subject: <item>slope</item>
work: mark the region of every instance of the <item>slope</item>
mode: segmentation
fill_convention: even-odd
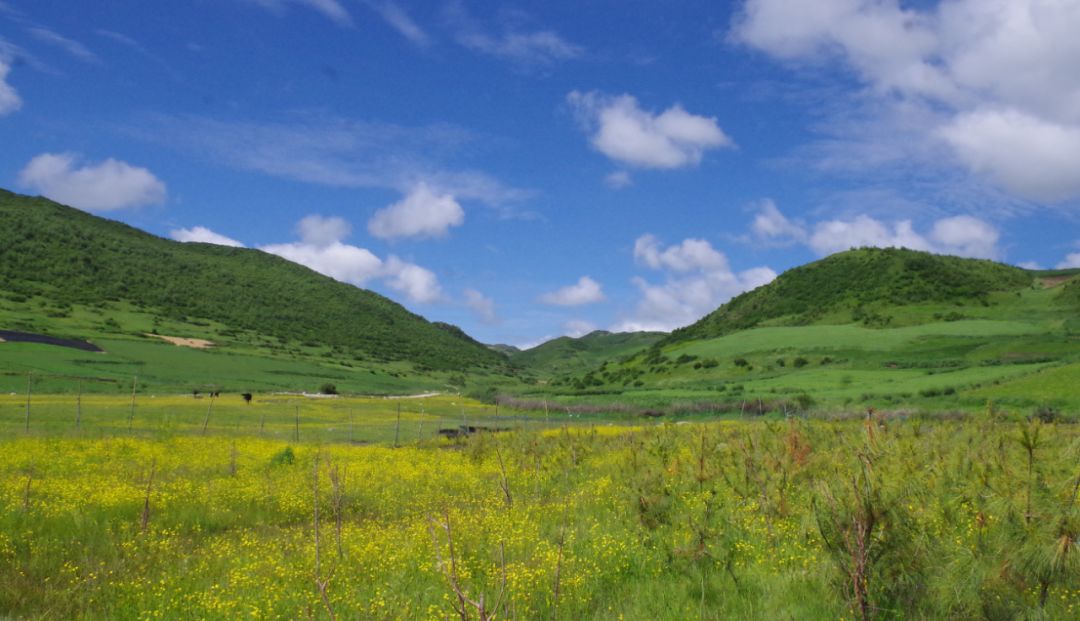
[[[0,290],[10,303],[47,305],[55,318],[63,318],[75,306],[101,309],[106,306],[129,305],[133,310],[153,315],[156,322],[181,322],[198,325],[218,324],[225,336],[245,331],[282,342],[295,342],[311,347],[327,347],[343,357],[374,362],[405,361],[424,369],[499,370],[505,367],[505,357],[478,343],[453,326],[433,324],[383,296],[328,278],[307,268],[257,250],[175,242],[41,198],[30,198],[0,189]]]
[[[564,336],[548,341],[530,349],[511,354],[511,363],[528,373],[543,378],[583,371],[596,366],[606,360],[616,360],[638,352],[652,345],[665,336],[663,333],[649,332],[625,333],[613,333],[605,331],[594,331],[581,337],[576,338]]]

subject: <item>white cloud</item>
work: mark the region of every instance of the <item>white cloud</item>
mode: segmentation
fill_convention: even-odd
[[[632,316],[617,323],[612,329],[616,331],[668,331],[692,323],[740,293],[768,283],[776,278],[776,273],[768,267],[757,267],[736,273],[731,270],[726,256],[712,247],[706,240],[687,239],[678,244],[663,248],[655,236],[646,233],[635,241],[634,256],[636,262],[665,272],[665,282],[656,284],[639,277],[633,280],[641,296]]]
[[[444,6],[444,15],[458,43],[466,48],[511,62],[523,69],[550,66],[557,62],[580,58],[584,53],[584,48],[568,41],[552,30],[542,30],[524,31],[519,28],[507,28],[500,34],[492,34],[470,15],[461,1],[451,1]]]
[[[1080,40],[1074,35],[1080,20],[1080,3],[1057,0],[954,0],[914,8],[897,0],[747,0],[731,31],[732,40],[754,47],[795,66],[840,61],[879,98],[878,117],[869,122],[884,129],[849,135],[840,143],[862,152],[883,135],[899,145],[919,140],[931,146],[937,139],[954,154],[964,170],[987,179],[1018,198],[1043,202],[1059,202],[1080,196],[1080,183],[1069,165],[1080,150],[1080,72]],[[918,115],[933,122],[894,127],[893,111],[905,108],[922,110]],[[923,151],[918,165],[924,170],[940,170],[946,158],[936,157],[933,148],[907,149],[908,153]],[[841,106],[836,120],[851,115],[852,109]]]
[[[327,217],[316,214],[311,214],[301,219],[296,226],[296,231],[304,244],[318,246],[327,246],[342,240],[351,234],[352,226],[345,219],[338,217]]]
[[[461,225],[464,221],[464,211],[452,195],[446,194],[438,194],[422,182],[416,186],[400,201],[377,211],[368,223],[368,229],[371,234],[379,238],[390,239],[404,237],[442,237],[447,235],[449,228]]]
[[[200,242],[232,247],[245,247],[245,245],[241,242],[215,232],[203,226],[196,226],[191,228],[183,228],[171,230],[169,235],[171,239],[181,242]]]
[[[464,297],[466,306],[470,309],[486,324],[494,324],[499,322],[495,309],[494,302],[491,298],[484,295],[478,290],[469,288],[464,291]]]
[[[772,199],[765,199],[760,202],[758,211],[751,225],[751,230],[758,239],[780,243],[804,241],[806,237],[806,232],[802,226],[793,222],[781,213]]]
[[[600,302],[605,299],[601,285],[588,276],[582,276],[577,283],[559,289],[541,296],[540,301],[546,304],[564,306],[576,306]]]
[[[937,220],[932,227],[929,238],[934,242],[933,247],[939,251],[960,256],[996,259],[999,253],[997,246],[1000,236],[998,230],[990,224],[971,216],[962,215]]]
[[[1057,202],[1080,194],[1080,176],[1077,172],[1077,164],[1080,160],[1080,127],[1045,120],[1014,110],[979,110],[958,115],[951,122],[940,129],[940,134],[952,147],[960,159],[972,172],[988,175],[1008,190],[1018,195],[1046,202]]]
[[[414,44],[423,47],[430,44],[430,39],[426,32],[395,2],[387,1],[385,2],[369,2],[370,6],[393,28],[400,34]]]
[[[75,155],[44,153],[33,158],[18,175],[18,182],[22,185],[31,188],[55,201],[90,211],[107,211],[162,203],[166,197],[166,186],[147,169],[133,166],[121,161],[110,158],[96,164],[90,164],[77,168],[78,160]]]
[[[677,104],[656,115],[640,108],[636,99],[626,94],[612,97],[593,92],[585,93],[574,91],[567,95],[567,101],[585,130],[589,133],[592,146],[611,159],[636,167],[666,169],[676,168],[698,164],[707,150],[735,145],[718,125],[715,118],[691,114]]]
[[[1033,261],[1024,261],[1017,264],[1018,267],[1028,270],[1039,270],[1043,269],[1041,265],[1037,262]],[[1078,254],[1078,260],[1080,260],[1080,254]]]
[[[413,302],[422,303],[433,303],[443,299],[443,294],[436,276],[433,272],[417,265],[403,261],[391,254],[385,263],[382,275],[387,286],[396,291],[403,294]]]
[[[676,272],[698,271],[724,271],[728,269],[727,259],[723,254],[713,248],[707,241],[700,239],[686,239],[679,244],[662,249],[658,239],[649,233],[640,237],[635,241],[633,254],[636,262],[654,269],[664,269]]]
[[[1055,268],[1059,269],[1080,268],[1080,252],[1075,253],[1071,253],[1065,257],[1065,259],[1057,264]]]
[[[23,102],[16,89],[7,82],[7,78],[11,68],[9,60],[0,53],[0,117],[18,111],[21,107]]]
[[[563,326],[566,336],[569,336],[573,338],[578,338],[597,330],[597,327],[592,323],[586,320],[576,319],[572,319],[565,322]]]
[[[1000,235],[996,228],[986,222],[970,216],[959,216],[941,219],[935,222],[928,236],[918,233],[910,220],[901,220],[890,225],[865,215],[861,215],[849,220],[831,220],[817,223],[808,241],[809,247],[821,256],[854,248],[865,247],[898,247],[966,257],[996,259],[999,254],[997,243]]]
[[[808,241],[810,248],[820,255],[826,255],[853,248],[866,247],[902,247],[917,250],[930,250],[930,246],[926,239],[914,231],[911,221],[907,220],[901,221],[890,226],[866,215],[861,215],[849,220],[833,220],[818,223]]]
[[[336,280],[362,286],[370,280],[383,275],[383,262],[367,249],[345,244],[339,241],[334,241],[328,244],[320,245],[297,242],[265,245],[259,248],[263,251],[280,256],[293,262],[301,264]]]
[[[305,6],[322,14],[341,26],[349,26],[353,23],[350,14],[338,0],[247,0],[281,15],[287,4],[295,4]]]
[[[384,261],[367,249],[347,244],[342,241],[351,231],[351,226],[342,218],[308,215],[297,224],[296,230],[301,239],[297,242],[261,246],[260,250],[277,255],[340,281],[361,286],[372,280],[380,280],[388,287],[415,303],[431,303],[443,300],[443,294],[436,275],[429,270],[391,255]]]
[[[85,62],[97,64],[101,62],[99,58],[83,44],[79,42],[63,36],[51,30],[41,27],[28,27],[28,32],[40,41],[59,48],[76,58]]]
[[[558,61],[579,58],[583,53],[583,48],[567,41],[554,32],[545,30],[529,33],[510,32],[495,36],[479,32],[459,33],[458,40],[463,46],[487,54],[527,65],[548,65]]]
[[[604,181],[607,186],[613,189],[619,190],[629,187],[633,185],[633,180],[629,172],[621,170],[619,171],[615,171],[605,176]]]

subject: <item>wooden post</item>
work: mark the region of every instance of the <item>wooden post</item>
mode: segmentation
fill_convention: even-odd
[[[205,435],[208,427],[208,423],[210,418],[214,402],[215,397],[211,394],[209,407],[208,408],[207,413],[204,419],[204,423],[202,427],[202,435]]]
[[[131,398],[131,402],[129,414],[129,427],[128,431],[131,433],[133,426],[133,419],[135,410],[136,398],[137,376],[133,376],[132,391]]]
[[[350,444],[354,443],[354,437],[355,419],[354,410],[350,407],[349,414],[350,419],[349,424],[349,440]]]
[[[265,420],[266,414],[265,408],[261,413],[260,424],[260,436],[264,435]]]
[[[400,429],[401,415],[401,403],[398,399],[397,408],[397,416],[395,432],[395,440],[394,444],[395,448],[399,446]]]
[[[294,435],[295,441],[299,442],[299,409],[298,404],[295,408],[295,420]]]
[[[32,382],[32,372],[27,371],[27,378],[26,404],[25,409],[25,431],[29,433],[30,420],[31,404]]]
[[[82,384],[81,379],[78,383],[78,390],[76,406],[76,428],[79,429],[81,428],[81,402]]]

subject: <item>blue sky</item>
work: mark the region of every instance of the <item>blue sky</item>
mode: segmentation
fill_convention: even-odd
[[[1080,266],[1080,71],[1080,3],[1049,0],[951,0],[943,3],[884,0],[820,0],[520,2],[372,0],[194,0],[187,2],[0,0],[0,186],[53,199],[175,239],[240,244],[279,254],[337,278],[383,293],[430,319],[453,322],[482,341],[524,345],[593,329],[669,329],[686,324],[788,268],[855,245],[902,246],[1044,267]]]

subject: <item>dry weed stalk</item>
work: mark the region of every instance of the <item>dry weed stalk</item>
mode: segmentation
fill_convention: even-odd
[[[500,543],[501,582],[499,591],[492,605],[488,605],[485,593],[481,592],[478,599],[472,599],[461,585],[458,575],[457,562],[449,511],[444,508],[443,521],[437,525],[446,533],[449,559],[443,559],[441,543],[436,535],[434,519],[429,517],[429,529],[436,557],[436,567],[444,576],[457,599],[452,602],[455,612],[462,621],[471,621],[473,618],[471,612],[475,612],[477,621],[493,621],[504,607],[507,590],[507,584],[504,543]]]

